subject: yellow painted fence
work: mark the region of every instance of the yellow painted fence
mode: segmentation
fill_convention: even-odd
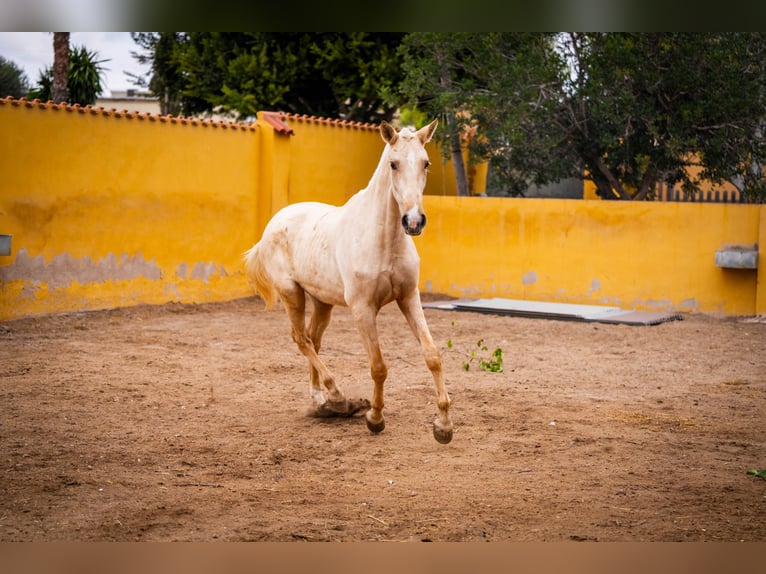
[[[428,197],[426,204],[429,221],[425,234],[417,240],[422,262],[420,290],[459,296],[496,297],[558,302],[615,305],[626,309],[667,310],[734,315],[766,314],[766,287],[763,282],[764,256],[759,255],[760,283],[757,269],[723,269],[715,266],[715,252],[729,245],[747,246],[766,245],[766,206],[750,205],[602,201],[598,200],[473,198]]]
[[[218,301],[251,295],[240,257],[256,240],[276,209],[295,201],[316,200],[339,205],[367,184],[384,145],[374,125],[262,112],[254,125],[231,124],[4,99],[0,101],[0,234],[12,235],[10,255],[0,255],[0,320],[45,313],[86,310],[147,303]],[[766,206],[750,205],[666,203],[628,203],[574,200],[455,197],[451,166],[440,161],[437,148],[430,147],[432,165],[427,192],[428,227],[416,241],[422,258],[421,291],[462,296],[497,296],[538,300],[617,305],[629,309],[675,310],[733,315],[766,313],[763,254],[758,256],[758,269],[724,269],[715,266],[715,251],[729,245],[766,245]]]

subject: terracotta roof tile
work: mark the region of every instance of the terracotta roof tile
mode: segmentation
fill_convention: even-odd
[[[283,119],[287,116],[280,112],[263,112],[263,120],[275,129],[274,130],[278,133],[289,135],[294,135],[294,131],[292,129]]]
[[[281,118],[294,120],[300,122],[304,122],[325,124],[334,126],[357,129],[379,130],[378,124],[366,123],[359,121],[356,122],[334,118],[325,118],[303,114],[302,115],[296,114],[282,113],[279,114]],[[268,113],[274,113],[272,112],[265,112],[264,116]]]
[[[378,131],[379,127],[377,124],[350,121],[337,118],[327,118],[302,114],[297,114],[280,112],[262,111],[263,119],[279,133],[293,135],[295,132],[287,121],[313,123],[355,129],[365,129]]]
[[[51,101],[43,102],[39,99],[29,100],[25,98],[16,99],[10,96],[0,99],[0,105],[25,106],[31,108],[51,109],[56,111],[63,110],[70,112],[76,111],[83,114],[89,113],[93,115],[99,115],[117,118],[137,119],[155,121],[194,126],[213,127],[220,127],[226,129],[255,131],[258,125],[254,123],[248,124],[244,123],[216,121],[178,116],[153,114],[149,112],[132,112],[126,109],[120,110],[113,108],[108,110],[103,107],[95,107],[90,105],[82,106],[78,104],[69,105],[64,103],[58,104]]]
[[[58,104],[51,101],[43,102],[39,99],[29,100],[25,98],[16,99],[10,96],[0,99],[0,105],[25,106],[31,108],[62,110],[84,114],[101,115],[109,117],[156,121],[184,125],[230,129],[253,130],[257,129],[257,123],[247,123],[229,122],[177,116],[156,114],[145,112],[130,111],[126,109],[119,110],[115,108],[107,109],[90,105],[82,106],[78,104],[69,105],[64,103]],[[350,129],[379,130],[379,125],[358,121],[352,121],[335,118],[328,118],[308,115],[266,111],[263,115],[263,119],[274,128],[276,132],[288,135],[294,135],[294,129],[289,125],[288,121],[313,123]]]

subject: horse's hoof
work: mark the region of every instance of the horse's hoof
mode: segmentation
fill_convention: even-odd
[[[369,417],[365,417],[367,426],[370,431],[377,434],[383,431],[385,427],[385,421],[383,418],[377,423],[370,421]]]
[[[433,433],[435,440],[441,444],[446,444],[450,443],[453,437],[453,430],[450,428],[445,430],[440,428],[435,421],[433,428]]]

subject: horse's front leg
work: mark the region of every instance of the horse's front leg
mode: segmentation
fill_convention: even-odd
[[[427,365],[433,377],[436,390],[439,413],[433,424],[433,433],[435,438],[439,443],[446,444],[452,440],[453,432],[453,426],[449,412],[450,406],[450,399],[445,386],[440,353],[431,336],[421,305],[419,291],[416,289],[408,295],[397,301],[398,306],[406,318],[409,325],[419,342]]]
[[[384,383],[387,377],[387,369],[380,349],[377,328],[377,309],[371,306],[359,304],[351,307],[355,323],[360,334],[370,362],[370,371],[374,386],[371,408],[366,413],[367,428],[377,434],[385,429],[385,423],[382,411],[384,406],[383,393]]]

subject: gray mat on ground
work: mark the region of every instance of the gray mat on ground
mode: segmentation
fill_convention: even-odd
[[[498,298],[488,299],[459,299],[424,303],[422,307],[446,310],[468,311],[525,317],[636,325],[654,325],[665,322],[682,319],[680,314],[669,312],[659,312],[626,310],[611,306],[571,304],[564,303],[532,301]]]

